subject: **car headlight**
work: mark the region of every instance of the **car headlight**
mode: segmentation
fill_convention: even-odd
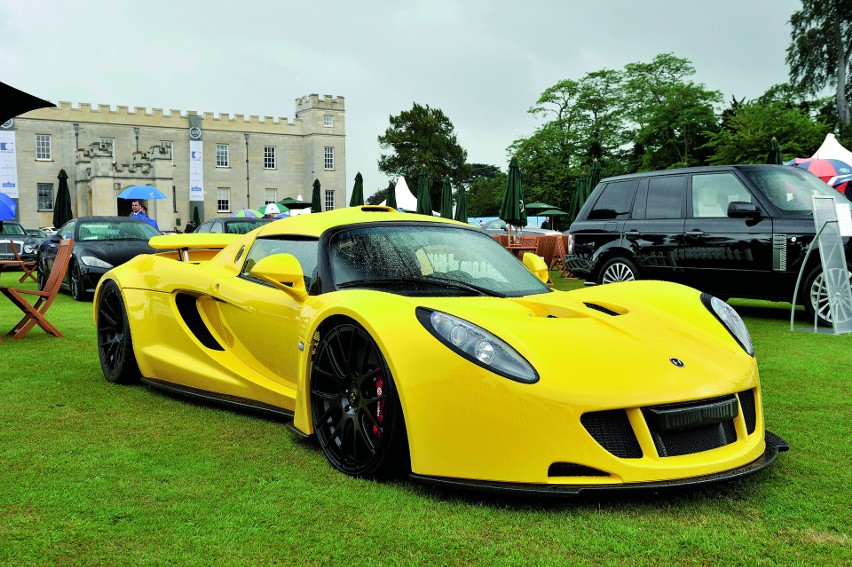
[[[23,251],[26,253],[30,254],[35,252],[37,248],[33,246],[26,243],[23,247]]]
[[[113,267],[110,263],[104,261],[99,258],[92,256],[82,256],[80,259],[82,263],[86,265],[86,266],[103,268],[105,269],[109,269]]]
[[[457,354],[490,371],[512,380],[524,383],[535,383],[540,378],[532,365],[507,343],[488,331],[463,319],[441,312],[421,307],[417,307],[416,312],[417,319],[429,332]]]
[[[754,350],[750,335],[743,320],[733,308],[725,302],[716,297],[706,293],[701,293],[701,302],[708,308],[726,328],[737,341],[740,345],[750,356],[754,356]]]

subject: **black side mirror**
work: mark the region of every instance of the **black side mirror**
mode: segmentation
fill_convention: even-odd
[[[748,202],[740,202],[734,201],[729,203],[727,213],[728,217],[735,218],[756,218],[762,214],[756,204]]]
[[[62,241],[62,236],[58,233],[55,234],[50,236],[49,240],[53,243],[57,243],[57,244]]]

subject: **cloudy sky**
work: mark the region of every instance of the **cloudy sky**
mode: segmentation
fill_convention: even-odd
[[[693,80],[730,97],[756,98],[772,85],[787,81],[786,50],[790,42],[789,16],[802,5],[799,0],[540,0],[533,2],[494,0],[327,0],[323,2],[203,0],[120,0],[114,1],[0,0],[0,77],[2,81],[52,101],[294,118],[296,98],[311,93],[344,96],[346,109],[347,193],[360,170],[367,195],[388,185],[376,164],[381,151],[376,138],[389,126],[389,117],[411,108],[413,102],[441,109],[450,119],[470,162],[494,164],[505,170],[508,160],[506,148],[516,139],[534,132],[537,122],[527,112],[543,90],[564,79],[579,79],[590,71],[621,68],[631,62],[650,62],[657,54],[670,52],[691,61],[697,70]]]

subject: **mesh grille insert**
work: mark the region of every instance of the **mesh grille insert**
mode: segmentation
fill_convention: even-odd
[[[586,413],[581,416],[581,423],[591,436],[605,449],[616,456],[622,458],[642,458],[642,452],[626,413],[624,410],[608,410],[604,411]]]
[[[750,435],[756,430],[756,409],[754,391],[751,389],[738,393],[741,410],[746,424],[747,433]]]

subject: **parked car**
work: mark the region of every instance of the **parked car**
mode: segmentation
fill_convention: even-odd
[[[29,229],[25,229],[26,233],[32,237],[37,238],[41,240],[46,239],[48,235],[44,231],[40,229],[31,229],[27,228]]]
[[[630,282],[564,292],[547,287],[548,268],[540,257],[528,253],[522,262],[477,228],[450,219],[402,213],[388,207],[362,206],[299,216],[267,224],[248,234],[179,234],[154,237],[149,244],[165,254],[141,255],[103,275],[94,298],[98,353],[105,380],[118,383],[146,383],[170,391],[292,417],[291,430],[302,436],[315,436],[330,465],[356,477],[391,478],[408,475],[419,482],[521,493],[573,494],[588,490],[684,486],[741,477],[769,465],[787,443],[765,430],[758,368],[746,326],[730,305],[697,290],[666,282]],[[192,260],[192,249],[209,249],[218,243],[219,253],[206,261]],[[166,252],[177,249],[188,253],[187,258]]]
[[[841,203],[850,201],[809,172],[794,167],[773,165],[737,165],[681,169],[641,173],[603,179],[593,191],[569,229],[567,264],[570,271],[590,283],[600,284],[642,278],[680,282],[721,297],[741,297],[779,301],[792,301],[795,285],[808,247],[816,235],[812,207],[812,195],[831,196]],[[797,296],[812,319],[816,311],[822,324],[830,323],[828,301],[819,255],[815,250],[805,267],[802,286]],[[843,238],[845,253],[852,278],[852,238]]]
[[[131,217],[109,216],[85,216],[71,220],[60,228],[56,234],[43,241],[38,250],[38,261],[37,265],[39,288],[43,289],[57,252],[59,242],[64,238],[74,237],[71,259],[61,289],[68,289],[75,300],[81,301],[90,299],[101,276],[112,268],[121,264],[140,254],[147,254],[155,251],[148,244],[149,238],[163,234],[146,222]]]
[[[219,218],[207,220],[199,225],[193,232],[199,233],[214,233],[243,234],[247,233],[262,225],[269,223],[272,219],[264,218],[258,218],[244,217],[232,218]]]
[[[506,222],[500,219],[496,219],[485,223],[480,229],[482,230],[490,235],[501,234],[508,234],[508,226]],[[529,234],[557,234],[557,232],[552,230],[539,228],[533,225],[529,225],[523,228],[522,232]]]
[[[22,260],[26,260],[30,261],[35,259],[37,254],[37,250],[41,240],[37,237],[30,235],[18,221],[12,220],[0,221],[0,260],[5,260],[12,261],[16,259],[13,252],[12,247],[16,249]]]

